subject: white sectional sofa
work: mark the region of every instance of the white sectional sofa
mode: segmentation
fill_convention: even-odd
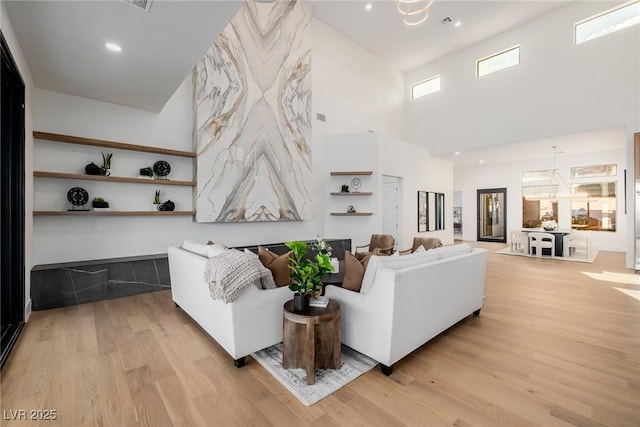
[[[482,306],[488,250],[479,248],[472,248],[465,243],[402,256],[372,257],[365,273],[360,293],[334,286],[326,286],[325,295],[341,303],[342,343],[380,362],[383,373],[390,375],[394,364],[402,358],[448,328],[471,314],[478,315]]]
[[[205,268],[209,258],[205,256],[174,246],[168,248],[168,256],[170,272],[172,297],[176,305],[180,307],[191,317],[216,341],[232,356],[237,367],[244,365],[246,355],[281,342],[283,335],[283,304],[294,296],[287,286],[274,289],[260,289],[253,285],[246,286],[235,301],[228,303],[211,298],[209,286],[204,279]]]

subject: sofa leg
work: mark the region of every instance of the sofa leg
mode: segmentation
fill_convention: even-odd
[[[385,364],[380,364],[381,370],[381,371],[384,375],[389,376],[392,374],[393,370],[393,365],[389,366],[383,365]]]
[[[175,307],[180,308],[180,307],[174,300],[174,303]]]
[[[240,368],[244,366],[246,362],[246,358],[244,357],[242,357],[238,359],[234,359],[234,363],[235,367]]]
[[[473,312],[473,316],[476,317],[480,315],[480,313],[481,309],[479,309]]]

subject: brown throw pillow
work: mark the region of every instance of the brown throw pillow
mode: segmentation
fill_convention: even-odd
[[[282,255],[278,255],[259,245],[258,250],[258,256],[263,265],[271,271],[276,285],[277,287],[288,286],[290,283],[290,273],[288,257],[292,256],[292,252],[288,252]]]
[[[365,271],[365,268],[361,262],[353,255],[348,251],[346,251],[344,264],[345,272],[342,287],[359,293],[361,286]],[[369,254],[362,260],[368,262],[371,255]]]

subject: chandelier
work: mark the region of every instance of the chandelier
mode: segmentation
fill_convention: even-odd
[[[397,0],[397,8],[400,13],[404,15],[403,22],[404,20],[405,25],[412,26],[417,25],[425,21],[428,17],[428,9],[432,4],[434,0]]]
[[[567,190],[565,191],[548,192],[540,191],[533,194],[525,195],[525,199],[530,200],[544,200],[542,199],[553,200],[565,199],[567,200],[588,202],[593,200],[589,194],[585,192],[580,192],[572,191],[567,181],[560,173],[556,166],[556,146],[552,146],[554,154],[553,155],[553,168],[547,184],[541,187],[549,189],[555,181],[559,181],[558,190],[560,190],[560,184]]]

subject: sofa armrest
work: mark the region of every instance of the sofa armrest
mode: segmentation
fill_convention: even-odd
[[[392,329],[395,286],[393,282],[393,271],[386,269],[380,269],[377,274],[384,275],[376,280],[382,280],[390,286],[375,286],[368,293],[363,294],[332,285],[325,286],[325,296],[339,302],[341,306],[341,329],[342,343],[382,363],[387,364],[389,360],[389,350],[392,338],[391,333]]]

